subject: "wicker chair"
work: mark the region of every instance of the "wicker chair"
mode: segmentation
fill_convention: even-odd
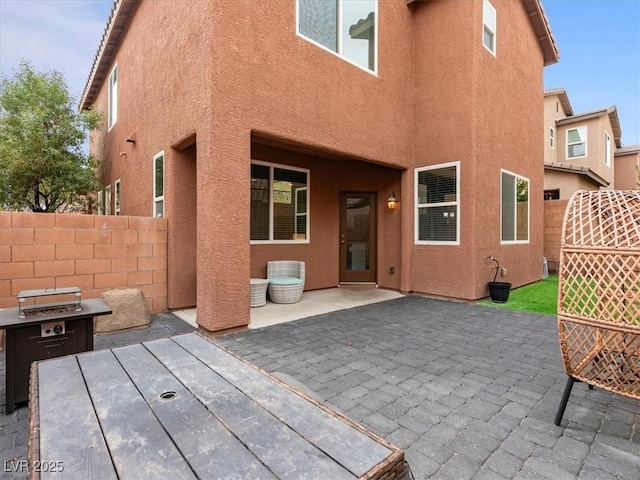
[[[578,381],[631,398],[640,399],[640,191],[577,191],[569,202],[565,214],[561,242],[558,309],[558,329],[561,353],[568,379],[555,420],[556,425],[560,425],[574,382]]]
[[[300,301],[303,293],[305,282],[305,263],[301,261],[288,261],[269,261],[267,264],[267,278],[269,282],[268,293],[270,298],[273,303],[296,303]]]

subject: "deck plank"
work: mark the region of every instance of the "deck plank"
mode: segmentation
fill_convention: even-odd
[[[258,459],[213,416],[209,410],[192,395],[143,345],[139,344],[113,349],[113,352],[153,411],[191,466],[198,477],[205,479],[209,478],[270,480],[277,479]],[[171,391],[175,396],[163,399],[161,395]]]
[[[38,403],[42,408],[38,411],[40,429],[39,433],[40,447],[39,459],[41,479],[65,477],[69,478],[105,480],[117,479],[89,394],[86,389],[82,374],[75,357],[63,357],[38,363]],[[57,470],[62,467],[62,474],[52,470]],[[69,477],[70,472],[76,472]]]
[[[166,478],[179,479],[191,479],[196,477],[170,438],[111,351],[106,350],[78,356],[78,361],[89,391],[119,478],[152,479]]]
[[[220,348],[210,348],[210,342],[194,334],[173,337],[175,341],[216,371],[220,375],[285,423],[302,436],[320,448],[335,460],[357,476],[361,476],[391,455],[393,451],[351,426],[288,389],[283,387],[280,383]]]
[[[281,479],[315,480],[328,477],[333,480],[348,479],[353,480],[355,476],[261,407],[209,367],[204,364],[171,339],[162,339],[144,343],[145,347],[151,352],[230,430],[272,471]],[[210,349],[218,349],[214,345],[209,344]]]

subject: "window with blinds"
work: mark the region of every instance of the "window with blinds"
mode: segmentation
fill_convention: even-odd
[[[304,241],[308,240],[308,170],[256,162],[251,164],[251,203],[250,236],[251,241],[279,242]]]
[[[415,187],[416,201],[415,224],[415,244],[443,244],[458,245],[460,220],[459,209],[459,161],[435,166],[418,168],[415,172]]]

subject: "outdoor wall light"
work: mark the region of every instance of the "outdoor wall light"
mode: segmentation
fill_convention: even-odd
[[[396,197],[394,192],[392,191],[389,196],[387,200],[387,205],[390,210],[395,210],[398,204],[398,201]]]

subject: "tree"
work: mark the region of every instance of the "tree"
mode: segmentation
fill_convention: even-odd
[[[102,114],[93,111],[77,112],[74,107],[75,101],[69,93],[63,77],[58,71],[36,72],[28,62],[23,61],[14,78],[1,78],[0,103],[0,207],[14,210],[52,213],[77,202],[83,202],[86,195],[98,189],[97,162],[93,156],[85,152],[85,142],[88,132],[97,129],[102,120]]]

